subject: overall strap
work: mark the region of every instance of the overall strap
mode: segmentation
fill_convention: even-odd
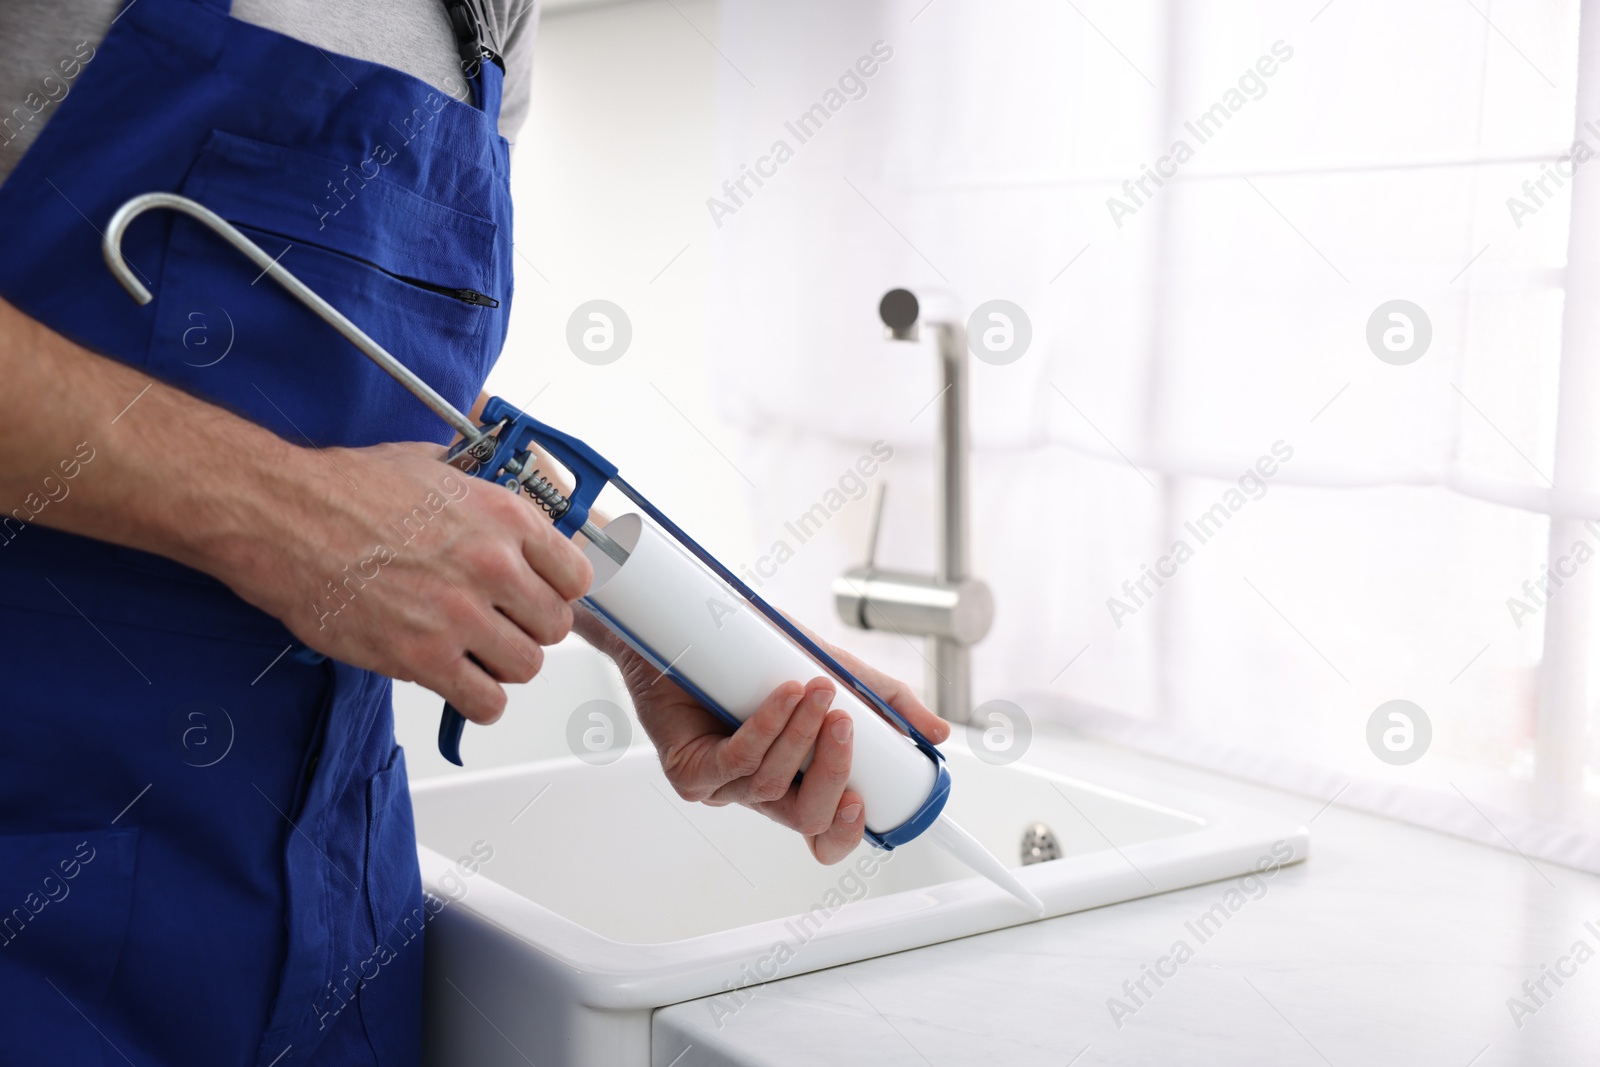
[[[458,45],[462,69],[469,82],[476,81],[478,86],[478,106],[486,112],[493,112],[497,117],[500,104],[500,83],[505,71],[504,59],[490,46],[481,18],[473,0],[443,0]],[[493,75],[488,75],[486,68],[491,64],[499,70]],[[212,0],[212,2],[228,2],[228,0]]]

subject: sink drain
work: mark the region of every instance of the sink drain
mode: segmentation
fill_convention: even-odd
[[[1027,866],[1059,859],[1062,854],[1057,837],[1047,825],[1041,822],[1035,822],[1026,829],[1022,837],[1020,855],[1022,865]]]

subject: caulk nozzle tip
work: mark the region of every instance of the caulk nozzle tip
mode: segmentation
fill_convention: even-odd
[[[979,873],[1029,907],[1037,917],[1043,917],[1047,909],[1041,900],[1027,889],[1016,876],[969,834],[947,815],[941,815],[930,829],[930,837]]]

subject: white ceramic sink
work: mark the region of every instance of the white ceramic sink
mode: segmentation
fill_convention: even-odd
[[[453,899],[428,925],[425,1061],[432,1064],[648,1065],[651,1012],[664,1005],[1033,920],[1028,909],[927,842],[913,842],[879,863],[866,848],[834,868],[816,865],[799,838],[747,809],[686,804],[672,793],[647,742],[637,744],[613,764],[597,767],[567,757],[425,780],[413,787],[422,872],[428,889]],[[1023,868],[1018,877],[1058,915],[1242,874],[1267,863],[1295,862],[1307,855],[1307,829],[1156,782],[1120,783],[1121,792],[1046,770],[1049,745],[1038,742],[1026,763],[996,768],[976,759],[959,736],[948,743],[954,816],[1009,866],[1020,866],[1020,842],[1028,825],[1044,821],[1061,842],[1062,859]],[[465,875],[455,861],[492,850],[492,857]],[[729,991],[711,1009],[736,1013],[743,995]]]

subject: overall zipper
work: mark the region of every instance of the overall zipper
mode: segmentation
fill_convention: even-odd
[[[468,304],[495,309],[500,305],[498,300],[471,289],[448,287],[385,271],[397,279],[422,289],[444,295]]]
[[[389,271],[371,260],[341,250],[318,245],[313,242],[307,242],[335,255],[345,256],[350,259],[412,286],[443,295],[471,305],[489,308],[497,308],[501,305],[497,299],[472,289],[445,286]],[[270,236],[282,240],[278,236],[265,231],[260,231]]]

